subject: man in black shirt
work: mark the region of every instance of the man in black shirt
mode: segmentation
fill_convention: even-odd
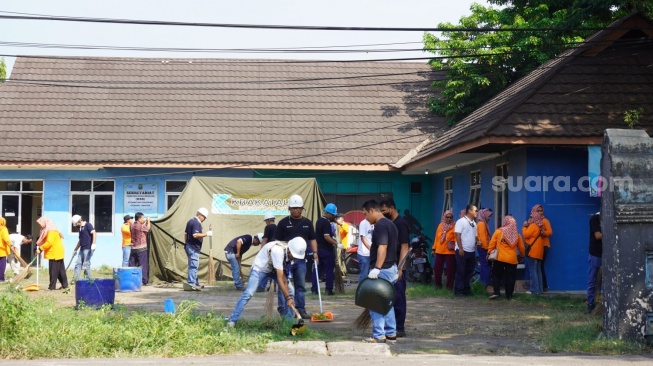
[[[598,212],[590,217],[589,252],[589,260],[588,258],[589,266],[588,277],[587,300],[587,307],[589,313],[595,308],[595,287],[598,273],[601,267],[602,261],[602,235],[601,228],[600,213]]]
[[[399,244],[400,245],[397,249],[397,261],[400,262],[408,252],[409,248],[409,235],[410,231],[407,222],[399,214],[394,201],[392,198],[383,198],[380,203],[380,208],[383,215],[392,221],[397,228]],[[394,306],[395,310],[397,334],[398,337],[405,337],[405,323],[407,307],[406,296],[406,278],[404,275],[403,264],[397,263],[402,267],[398,269],[398,278],[395,284],[395,294],[396,294]]]
[[[397,259],[398,235],[396,226],[388,219],[384,217],[380,210],[379,204],[375,200],[371,200],[364,203],[363,208],[366,219],[374,226],[374,230],[372,234],[372,244],[370,250],[370,265],[373,266],[367,277],[371,279],[381,278],[395,284],[397,278]],[[370,311],[373,326],[372,337],[364,339],[363,342],[378,343],[396,343],[396,323],[394,307],[385,315]]]
[[[246,290],[242,281],[242,270],[241,261],[244,254],[249,250],[252,245],[257,246],[260,244],[260,239],[263,235],[263,232],[256,235],[241,235],[231,240],[224,248],[226,258],[229,262],[231,267],[234,284],[237,290],[241,291]]]
[[[317,245],[315,232],[311,220],[302,216],[303,208],[303,200],[301,196],[295,194],[290,197],[289,202],[289,207],[290,215],[280,220],[274,235],[274,240],[283,241],[287,242],[296,237],[302,237],[313,248],[314,259],[317,260]],[[303,319],[310,319],[310,315],[305,312],[305,289],[306,261],[303,259],[299,260],[295,259],[292,263],[289,270],[289,280],[294,286],[294,300],[295,306]],[[286,308],[286,301],[283,293],[279,291],[279,295],[278,309],[282,314],[286,314],[291,310]]]
[[[316,225],[316,238],[318,253],[320,272],[324,273],[326,278],[325,285],[327,295],[334,295],[333,288],[334,290],[335,249],[338,243],[332,236],[331,225],[337,215],[337,208],[335,204],[329,202],[324,209],[324,215],[317,220]],[[312,278],[312,285],[311,289],[312,293],[317,294],[317,282],[319,278],[319,273],[314,272]],[[308,270],[315,270],[313,268]]]

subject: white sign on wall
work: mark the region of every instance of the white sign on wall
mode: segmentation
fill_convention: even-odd
[[[124,183],[124,213],[129,214],[133,216],[136,212],[141,212],[146,216],[154,217],[158,215],[157,205],[158,189],[157,183]]]

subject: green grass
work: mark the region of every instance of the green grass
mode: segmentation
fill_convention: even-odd
[[[534,330],[534,343],[542,345],[542,351],[553,353],[582,353],[606,355],[635,354],[651,354],[653,350],[651,346],[625,340],[603,338],[602,328],[603,316],[587,315],[583,296],[568,295],[528,295],[520,293],[515,293],[512,302],[517,305],[522,304],[531,314],[530,319],[521,321],[521,326],[527,326]],[[420,299],[429,297],[452,298],[453,292],[445,289],[435,289],[433,285],[409,284],[407,291],[407,299]],[[474,295],[470,298],[480,301],[484,301],[488,295],[483,286],[475,283],[472,287]],[[505,300],[500,300],[495,303],[505,303]]]
[[[107,306],[98,310],[58,307],[50,300],[36,300],[28,298],[25,294],[9,287],[0,294],[0,359],[135,357],[174,357],[231,353],[243,351],[262,352],[270,341],[299,340],[289,334],[293,323],[279,318],[254,321],[241,320],[236,329],[227,328],[221,314],[197,312],[195,302],[183,302],[179,304],[176,315],[130,311],[119,305],[112,310]],[[322,340],[335,338],[326,332],[309,329],[301,336],[302,340]]]

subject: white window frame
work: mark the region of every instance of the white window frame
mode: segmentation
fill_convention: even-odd
[[[480,208],[481,198],[481,172],[482,171],[479,170],[470,172],[470,194],[468,204],[472,204],[479,208]]]
[[[495,230],[502,225],[504,216],[508,213],[508,167],[508,163],[502,163],[495,166],[493,185],[496,185],[493,187],[495,199],[495,205],[494,209],[495,217]],[[496,174],[500,169],[501,175]]]
[[[82,219],[92,224],[96,230],[97,235],[106,236],[114,236],[114,226],[116,222],[115,217],[115,196],[116,184],[115,180],[107,179],[71,179],[69,182],[69,213],[70,211],[69,224],[69,233],[74,234],[79,231],[72,231],[72,225],[70,221],[72,217],[73,201],[73,196],[88,195],[89,197],[89,218],[83,217]],[[95,219],[95,196],[111,196],[111,214],[109,215],[111,219],[110,231],[98,231]],[[77,191],[73,191],[71,183],[75,181],[87,181],[91,182],[91,191]],[[113,191],[92,191],[93,187],[95,186],[95,182],[113,182]]]
[[[186,180],[166,180],[164,184],[165,194],[165,203],[166,211],[170,209],[168,205],[169,199],[169,197],[176,196],[177,196],[177,200],[178,199],[182,192],[169,192],[168,189],[168,183],[172,183],[175,182],[180,183],[184,182],[187,187],[188,181]]]
[[[452,210],[453,206],[453,176],[449,176],[444,178],[443,184],[444,190],[444,198],[442,214],[444,215],[444,212],[448,210]]]

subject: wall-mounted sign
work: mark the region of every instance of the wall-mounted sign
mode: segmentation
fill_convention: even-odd
[[[146,216],[154,217],[158,216],[157,204],[158,188],[157,183],[124,183],[124,214],[128,214],[133,215],[137,212],[141,212]]]

